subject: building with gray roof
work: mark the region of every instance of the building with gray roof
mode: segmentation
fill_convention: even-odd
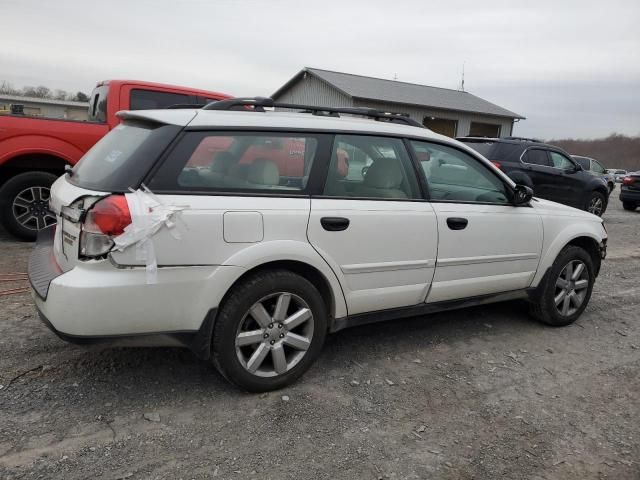
[[[390,112],[405,113],[432,130],[452,137],[459,136],[481,136],[496,137],[512,135],[514,122],[526,118],[521,115],[492,103],[465,91],[449,89],[312,68],[305,67],[273,94],[274,101],[319,106],[342,107],[368,107]]]

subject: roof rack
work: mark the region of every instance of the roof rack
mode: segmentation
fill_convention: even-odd
[[[540,143],[544,143],[543,141],[539,139],[523,137],[513,136],[507,136],[509,137],[504,137],[504,139],[509,140],[514,140],[531,142]]]
[[[421,128],[425,128],[422,124],[410,118],[408,114],[401,113],[387,112],[365,107],[326,107],[295,104],[275,102],[272,98],[260,97],[248,97],[210,102],[201,109],[206,110],[210,110],[227,111],[231,110],[255,112],[264,112],[266,108],[283,108],[297,110],[301,110],[301,113],[309,113],[313,115],[338,117],[342,114],[361,116],[379,121],[386,121],[392,123],[402,123],[407,125]]]

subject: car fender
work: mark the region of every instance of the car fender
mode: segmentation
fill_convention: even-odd
[[[70,143],[60,139],[45,135],[19,135],[0,142],[0,151],[5,153],[0,155],[0,165],[16,157],[37,154],[55,156],[69,163],[74,164],[81,158],[84,152],[74,145]]]
[[[336,319],[347,315],[346,301],[340,284],[334,272],[324,260],[312,247],[309,243],[293,240],[274,240],[254,244],[235,253],[225,261],[224,265],[242,266],[244,270],[234,278],[229,287],[243,274],[250,270],[268,263],[280,261],[293,261],[305,264],[314,268],[324,276],[332,291],[335,307],[333,314]]]
[[[600,244],[606,236],[602,224],[596,221],[588,221],[572,223],[567,225],[567,217],[559,216],[548,219],[543,218],[544,230],[543,253],[531,286],[536,287],[555,260],[562,249],[574,240],[581,237],[588,237]]]

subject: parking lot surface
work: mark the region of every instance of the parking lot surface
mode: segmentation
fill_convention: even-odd
[[[576,324],[563,328],[544,327],[527,316],[525,303],[511,302],[350,329],[330,336],[318,362],[295,386],[260,396],[243,393],[226,383],[208,363],[197,360],[188,350],[160,348],[134,349],[83,348],[62,342],[39,321],[29,292],[0,296],[0,478],[130,479],[303,478],[583,479],[588,478],[640,479],[640,212],[623,211],[615,190],[605,217],[609,238],[609,254],[596,283],[589,307]],[[16,242],[0,232],[0,274],[24,272],[32,245]],[[21,280],[0,283],[1,291],[28,285]]]

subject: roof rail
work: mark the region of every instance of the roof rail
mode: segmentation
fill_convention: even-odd
[[[207,104],[175,104],[165,107],[165,109],[199,109],[205,106]]]
[[[543,141],[539,139],[523,137],[513,136],[507,136],[509,137],[504,137],[504,139],[509,140],[516,140],[523,141],[540,143],[544,143]]]
[[[422,124],[410,118],[408,114],[401,113],[387,112],[365,107],[329,107],[275,102],[272,98],[260,97],[248,97],[225,100],[211,102],[204,106],[202,110],[212,110],[225,111],[234,110],[254,112],[264,112],[266,108],[283,108],[303,111],[300,113],[308,113],[319,116],[330,116],[339,117],[341,113],[349,115],[361,116],[379,121],[387,121],[393,123],[403,123],[407,125],[421,128],[425,128]]]

